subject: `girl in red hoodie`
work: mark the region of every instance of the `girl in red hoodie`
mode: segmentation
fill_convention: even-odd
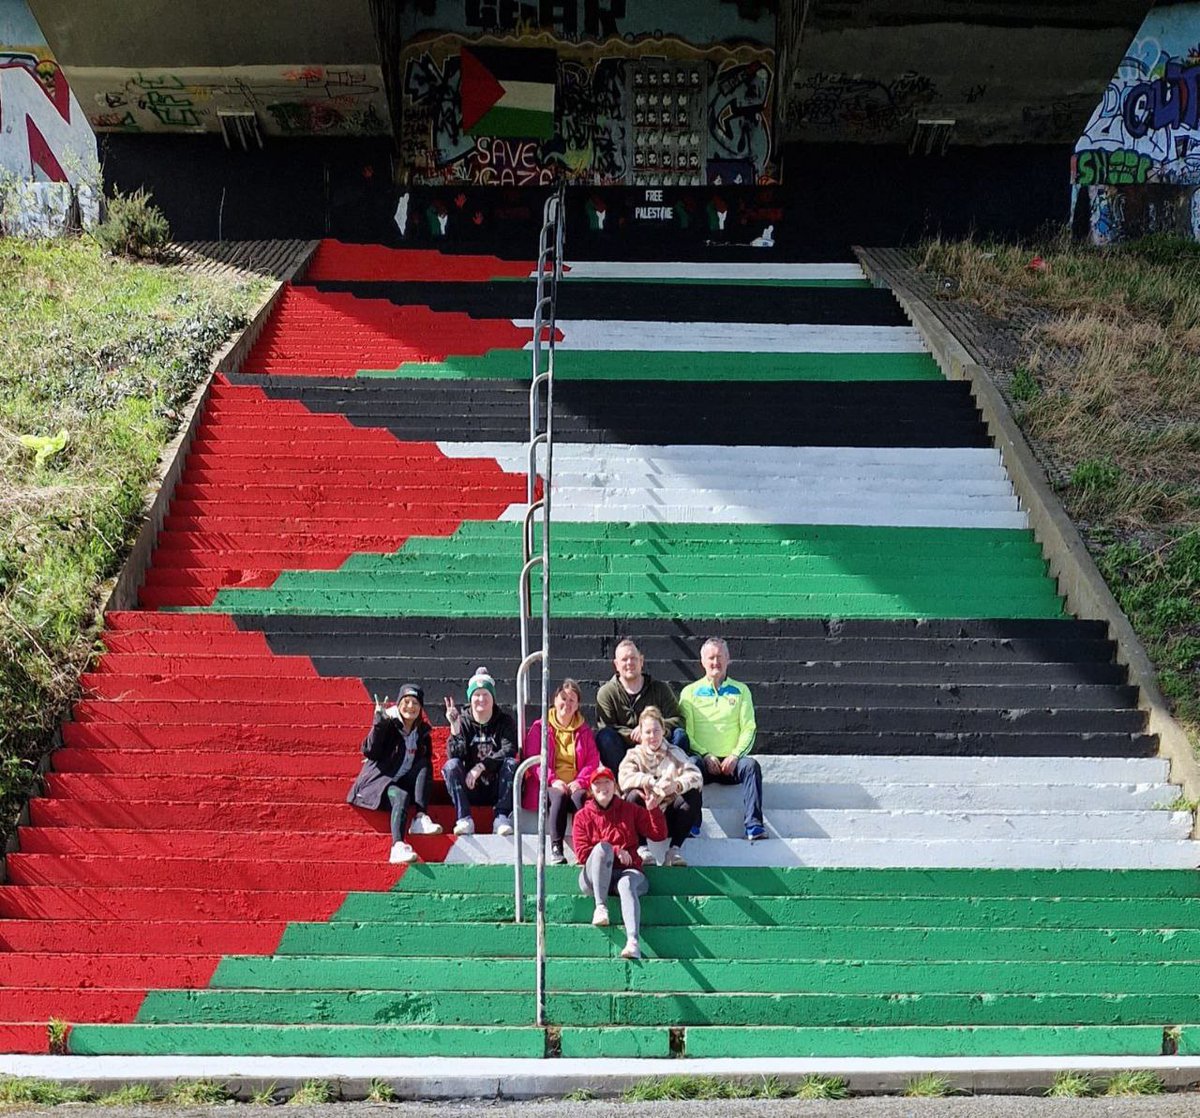
[[[640,844],[647,840],[660,841],[668,836],[665,819],[659,807],[649,810],[616,797],[616,782],[610,769],[600,766],[592,775],[588,800],[574,818],[572,835],[575,855],[582,867],[579,881],[581,890],[595,898],[593,926],[604,927],[610,924],[605,898],[611,893],[619,897],[627,941],[620,955],[627,959],[639,959],[640,897],[648,892],[648,882],[641,870],[642,861],[637,852]]]

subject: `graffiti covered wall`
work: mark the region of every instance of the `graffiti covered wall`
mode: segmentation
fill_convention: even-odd
[[[96,179],[96,141],[81,107],[23,0],[0,0],[0,175],[7,181],[4,224],[11,231],[52,232],[63,223],[70,202],[71,190]]]
[[[410,184],[426,186],[539,186],[565,177],[571,182],[602,186],[680,186],[767,183],[775,180],[772,123],[774,87],[774,18],[765,4],[755,19],[742,17],[736,4],[709,2],[700,6],[679,0],[562,0],[552,4],[501,0],[439,0],[418,13],[409,9],[401,54],[403,85],[401,153]],[[518,57],[524,53],[553,57],[553,68],[542,91]],[[500,134],[485,122],[502,119],[514,122]],[[495,110],[510,106],[519,111],[502,118]],[[493,109],[479,121],[476,106]]]
[[[1077,209],[1087,208],[1092,240],[1103,245],[1134,233],[1162,230],[1200,235],[1195,201],[1200,182],[1200,3],[1182,3],[1154,8],[1146,18],[1076,145],[1071,170]]]
[[[331,66],[307,65],[253,66],[217,69],[162,67],[138,70],[82,68],[73,73],[77,90],[96,132],[204,133],[220,131],[220,113],[252,113],[263,135],[287,136],[296,135],[362,136],[383,135],[391,130],[379,66]]]

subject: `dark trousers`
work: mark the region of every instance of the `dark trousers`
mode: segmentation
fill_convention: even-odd
[[[387,790],[387,799],[391,806],[391,832],[393,842],[403,841],[407,826],[407,813],[410,802],[414,805],[417,812],[425,812],[428,805],[431,776],[431,767],[428,763],[414,767],[390,784]]]
[[[566,792],[552,786],[549,791],[548,802],[548,820],[552,841],[562,843],[565,837],[569,814],[582,809],[587,793],[582,789],[574,793]]]
[[[606,727],[596,732],[595,739],[602,764],[611,769],[615,776],[628,749],[629,745],[617,730],[611,727]],[[667,735],[667,742],[687,753],[691,744],[683,727],[678,727]]]
[[[667,827],[670,846],[682,846],[692,828],[700,822],[702,805],[702,792],[697,789],[683,793],[669,806],[664,807],[663,811]],[[627,802],[645,806],[645,797],[640,790],[634,789],[625,795]]]
[[[703,774],[705,783],[717,783],[725,785],[741,784],[744,806],[744,824],[747,828],[753,825],[762,826],[762,777],[760,765],[754,758],[745,756],[739,758],[733,772],[728,775],[722,772],[714,774],[708,770],[705,757],[695,754],[695,759]]]
[[[514,758],[504,758],[490,780],[480,779],[473,789],[468,789],[466,782],[468,769],[460,758],[450,758],[443,767],[442,774],[449,794],[456,811],[456,819],[470,818],[472,805],[494,806],[497,815],[510,816],[513,810],[512,795],[517,762]]]

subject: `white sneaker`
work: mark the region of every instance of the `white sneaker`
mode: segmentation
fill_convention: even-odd
[[[607,927],[610,923],[609,915],[606,906],[598,904],[595,908],[592,920],[593,927]]]
[[[513,828],[511,822],[510,817],[506,815],[495,815],[494,822],[493,831],[495,835],[508,836],[513,834]]]
[[[453,830],[454,835],[471,835],[475,833],[475,825],[472,817],[465,817],[456,820]]]
[[[393,844],[389,857],[389,863],[394,864],[408,864],[417,860],[417,854],[407,842],[403,841],[398,841]]]
[[[443,833],[443,827],[435,822],[425,813],[419,813],[414,818],[409,828],[409,833],[415,835],[437,835]]]
[[[625,946],[620,953],[622,958],[633,960],[637,960],[641,958],[641,953],[638,939],[630,937],[627,941]]]
[[[665,866],[687,866],[687,862],[679,846],[672,846],[668,849],[664,863]]]
[[[642,846],[638,848],[638,854],[645,866],[655,866],[658,864],[652,852],[648,846]]]

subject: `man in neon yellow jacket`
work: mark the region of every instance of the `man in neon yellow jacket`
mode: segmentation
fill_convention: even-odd
[[[746,837],[751,843],[767,837],[762,820],[762,775],[758,762],[749,755],[756,737],[756,721],[749,687],[727,676],[730,657],[727,643],[722,638],[709,638],[701,648],[701,663],[706,675],[683,689],[679,702],[690,744],[690,750],[703,774],[705,783],[740,784],[743,792]]]

